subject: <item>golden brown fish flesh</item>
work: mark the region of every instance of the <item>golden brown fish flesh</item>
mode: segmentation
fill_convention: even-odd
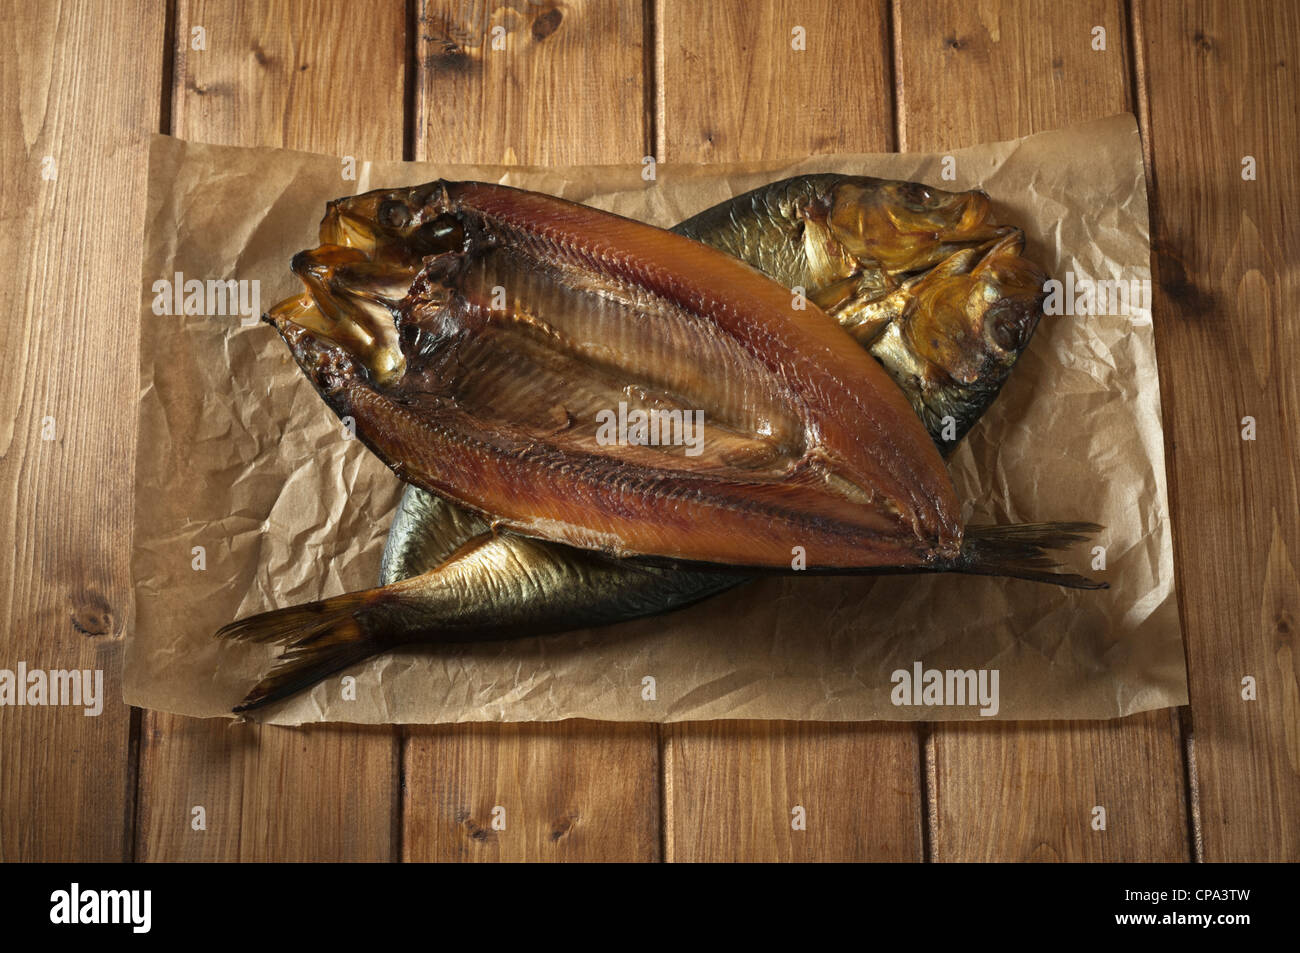
[[[812,304],[797,309],[789,291],[734,258],[663,230],[545,195],[478,183],[439,183],[415,192],[375,193],[334,204],[335,231],[349,246],[325,246],[294,261],[313,294],[270,314],[298,362],[336,412],[354,420],[357,435],[407,481],[491,517],[499,528],[609,554],[758,568],[789,568],[793,547],[803,547],[809,569],[837,570],[936,566],[959,558],[962,535],[958,503],[942,459],[901,393],[880,367]],[[394,313],[361,290],[372,268],[382,281],[384,260],[371,259],[363,223],[386,220],[424,253],[422,269]],[[692,456],[683,441],[602,440],[599,416],[617,412],[620,420],[699,420]]]

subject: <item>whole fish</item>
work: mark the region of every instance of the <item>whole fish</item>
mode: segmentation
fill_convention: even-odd
[[[809,570],[939,568],[959,557],[963,535],[956,494],[937,450],[900,391],[879,366],[811,303],[795,308],[788,290],[724,253],[664,230],[539,193],[480,183],[438,183],[411,196],[406,229],[435,239],[396,313],[378,303],[344,273],[373,265],[364,248],[328,247],[297,265],[325,319],[276,309],[270,316],[296,361],[336,413],[353,421],[356,435],[405,480],[490,517],[498,528],[616,556],[770,569],[788,566],[793,543],[805,547]],[[394,199],[372,196],[348,200],[350,211]],[[619,407],[619,432],[606,429],[600,415]]]
[[[279,697],[363,656],[431,631],[448,641],[569,628],[651,611],[735,584],[736,576],[677,573],[571,550],[559,563],[536,541],[490,531],[502,525],[557,541],[629,554],[772,568],[784,564],[790,541],[813,540],[814,568],[877,571],[901,568],[1003,573],[1088,586],[1080,577],[1052,574],[1042,550],[1076,539],[1081,525],[992,528],[962,535],[946,475],[931,445],[872,363],[831,333],[814,305],[810,321],[791,320],[787,292],[718,257],[664,240],[665,233],[543,196],[490,186],[437,184],[405,193],[377,193],[334,204],[322,229],[323,247],[294,259],[310,295],[279,304],[270,315],[305,370],[337,412],[355,417],[360,435],[404,476],[493,515],[489,532],[474,535],[431,574],[395,593],[375,590],[244,620],[222,631],[228,636],[297,643],[280,661],[278,684],[259,686],[241,708]],[[691,388],[718,424],[705,434],[710,453],[699,462],[661,450],[597,451],[574,418],[621,394],[643,410],[681,410]],[[500,605],[483,615],[484,575],[502,565],[540,582],[524,587],[504,629]],[[547,486],[520,505],[531,486],[519,475],[556,477],[584,498],[577,507]],[[722,533],[691,532],[701,511],[732,522]],[[697,346],[729,370],[721,376],[681,351]],[[618,363],[633,344],[651,352],[648,364]],[[518,471],[494,487],[483,460]],[[749,545],[767,522],[766,549],[755,562]],[[605,616],[590,603],[612,591],[616,608]],[[508,288],[514,300],[494,310],[487,295]],[[662,270],[695,254],[707,263],[670,272]],[[455,456],[464,443],[480,456],[476,467]],[[426,443],[439,440],[452,459],[429,455]],[[893,260],[885,247],[878,270],[888,279]],[[621,479],[620,496],[601,492],[606,481]],[[587,572],[580,586],[558,564]],[[972,274],[977,262],[952,274]]]
[[[916,183],[837,174],[812,174],[776,181],[707,209],[670,229],[741,259],[788,288],[798,288],[864,344],[906,394],[940,451],[949,454],[991,403],[1031,335],[1041,314],[1045,274],[1022,256],[1025,237],[1017,227],[995,224],[989,197],[980,191],[953,193]],[[432,510],[426,491],[407,485],[389,535],[380,574],[380,585],[428,571],[438,564],[423,555],[430,528],[414,515]]]
[[[915,183],[835,174],[815,174],[781,180],[723,202],[679,224],[674,230],[742,259],[788,288],[798,287],[869,350],[901,388],[945,455],[953,449],[992,401],[1032,335],[1042,311],[1046,274],[1024,256],[1024,234],[1018,227],[996,224],[990,199],[982,191],[949,192]]]

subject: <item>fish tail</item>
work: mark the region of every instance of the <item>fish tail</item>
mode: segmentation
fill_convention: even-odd
[[[1086,589],[1107,589],[1110,585],[1066,570],[1050,553],[1067,550],[1103,528],[1091,522],[1052,522],[969,527],[965,531],[961,553],[946,569],[962,573],[1010,577],[1056,584],[1067,588]]]
[[[235,621],[217,632],[217,637],[235,641],[287,645],[286,651],[276,659],[269,670],[238,705],[232,709],[235,713],[245,712],[284,698],[312,685],[331,674],[385,650],[392,645],[373,637],[364,623],[366,612],[375,603],[375,590],[345,594],[329,599],[262,613]]]

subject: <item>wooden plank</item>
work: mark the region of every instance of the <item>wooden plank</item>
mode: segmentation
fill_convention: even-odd
[[[658,760],[653,735],[646,725],[570,721],[534,724],[442,726],[416,730],[408,740],[405,777],[407,794],[403,860],[413,861],[497,861],[576,860],[596,863],[657,860],[660,853]]]
[[[922,855],[922,803],[914,727],[910,725],[795,722],[718,721],[670,725],[665,752],[666,796],[668,808],[665,859],[680,862],[918,860]]]
[[[137,857],[143,860],[388,860],[396,856],[399,778],[397,729],[332,726],[298,730],[149,714],[142,734]],[[269,145],[378,158],[401,158],[403,137],[403,81],[405,70],[405,7],[402,0],[363,4],[334,0],[309,5],[269,0],[180,0],[176,13],[177,39],[173,105],[174,133],[184,138],[224,144]],[[191,808],[205,807],[207,830],[191,829]],[[194,28],[206,30],[204,51],[191,49]]]
[[[1140,3],[1132,10],[1149,104],[1145,123],[1154,178],[1157,293],[1153,302],[1163,378],[1177,546],[1187,638],[1201,855],[1206,861],[1300,860],[1300,654],[1296,644],[1300,605],[1300,493],[1296,486],[1300,455],[1300,387],[1294,370],[1300,361],[1300,331],[1289,316],[1300,288],[1295,262],[1300,252],[1294,213],[1300,193],[1300,126],[1294,102],[1300,64],[1300,10],[1292,3]],[[1243,699],[1243,679],[1250,675],[1257,685],[1257,700]],[[1242,440],[1243,417],[1255,418],[1256,440]],[[1255,179],[1243,179],[1244,156],[1258,164]]]
[[[86,716],[83,706],[0,708],[0,861],[117,861],[128,857],[133,771],[130,743],[131,712],[121,701],[121,642],[129,600],[129,557],[133,402],[138,271],[132,238],[143,226],[147,157],[139,144],[158,124],[159,97],[155,95],[162,73],[164,10],[161,2],[138,3],[108,16],[92,3],[38,4],[5,2],[0,9],[0,236],[0,282],[11,291],[2,316],[6,371],[0,378],[0,590],[0,669],[100,670],[102,714]],[[132,63],[134,84],[119,83],[123,63]]]
[[[661,114],[659,133],[661,159],[666,162],[718,162],[802,157],[818,152],[887,150],[894,146],[885,4],[798,3],[752,4],[733,2],[700,5],[664,0],[656,5]],[[668,859],[700,861],[801,859],[914,860],[922,858],[922,805],[916,728],[901,724],[856,725],[785,722],[706,722],[664,726],[666,852]],[[796,26],[804,29],[806,51],[792,49]],[[794,808],[804,807],[805,830],[794,829]]]
[[[1133,109],[1128,79],[1129,39],[1121,0],[1084,0],[1065,9],[1049,0],[1015,0],[1005,3],[982,2],[956,5],[938,0],[924,0],[898,5],[894,33],[900,152],[952,148],[1017,137]],[[1097,26],[1105,28],[1106,51],[1092,51],[1092,29]]]
[[[1169,712],[1147,712],[1118,722],[934,724],[926,754],[931,791],[931,855],[935,860],[1186,860],[1189,856],[1180,738]],[[1127,26],[1120,0],[1092,0],[1066,6],[1042,0],[954,5],[933,0],[898,5],[895,38],[901,140],[909,150],[935,150],[1021,136],[1131,109]],[[1091,50],[1093,27],[1106,28],[1106,52]],[[1106,831],[1092,831],[1093,807],[1107,809]]]
[[[414,158],[427,160],[537,163],[636,163],[647,152],[643,99],[642,13],[640,3],[623,0],[615,3],[511,3],[491,7],[450,2],[419,5]],[[571,721],[551,724],[457,726],[410,729],[406,741],[403,855],[409,860],[651,860],[659,858],[658,734],[656,726]],[[505,807],[506,830],[493,830],[490,812]],[[493,29],[501,27],[504,49],[492,50]]]
[[[633,0],[558,2],[554,0],[510,0],[501,4],[424,0],[418,4],[417,74],[415,102],[415,141],[422,151],[417,157],[444,161],[518,164],[623,163],[640,161],[644,135],[642,4]]]
[[[1105,722],[995,723],[959,723],[934,726],[932,757],[928,765],[932,786],[932,855],[934,860],[989,861],[1084,861],[1189,860],[1176,709]],[[1105,831],[1092,829],[1095,807],[1105,808]]]
[[[782,1],[756,5],[737,0],[705,4],[658,0],[656,17],[659,93],[662,115],[659,136],[664,161],[715,162],[794,158],[829,152],[887,150],[893,148],[892,96],[885,3],[881,2],[850,3]],[[804,31],[805,50],[793,50],[796,27]]]

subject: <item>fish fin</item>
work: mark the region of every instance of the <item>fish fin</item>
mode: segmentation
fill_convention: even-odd
[[[961,553],[946,569],[962,573],[1010,577],[1056,584],[1067,588],[1086,589],[1107,589],[1110,585],[1063,569],[1050,552],[1066,550],[1103,528],[1099,525],[1087,522],[1053,522],[969,527],[965,530]]]
[[[331,674],[385,650],[390,646],[371,637],[358,617],[373,601],[372,592],[358,592],[250,616],[227,625],[217,632],[217,637],[236,641],[287,645],[286,651],[276,659],[267,673],[232,710],[238,714],[284,698],[312,685]]]

